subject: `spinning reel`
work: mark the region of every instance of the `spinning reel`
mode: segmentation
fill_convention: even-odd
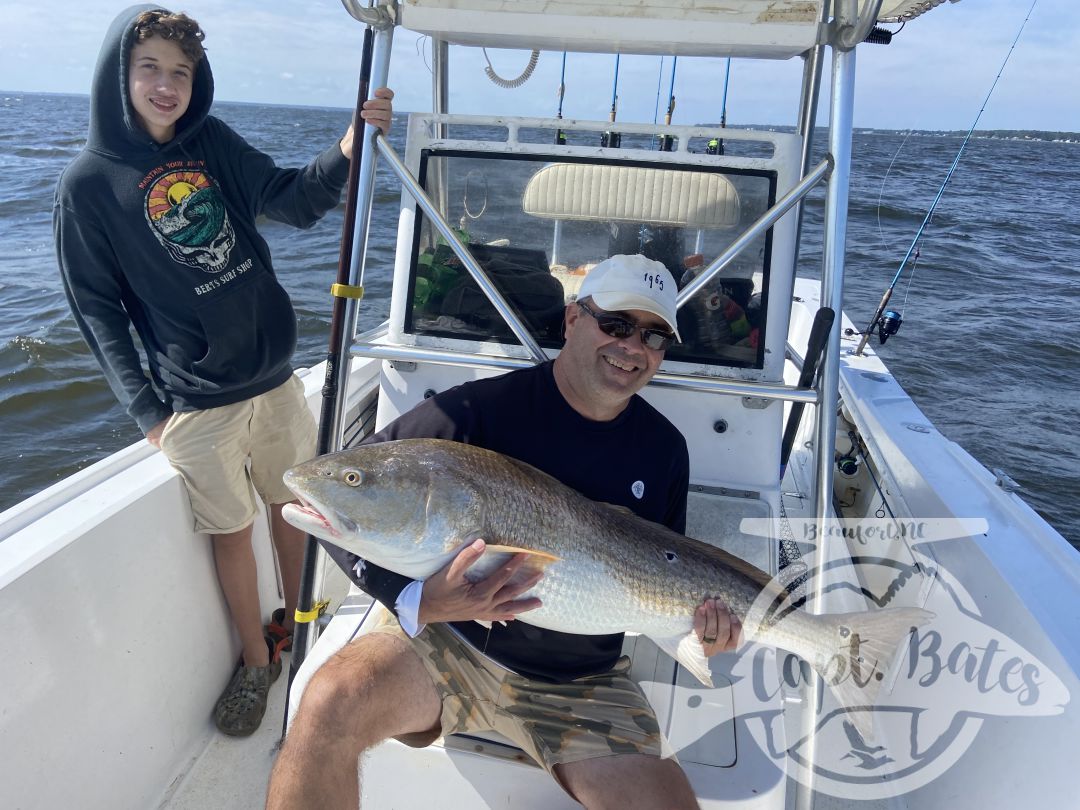
[[[860,353],[867,339],[872,335],[876,333],[881,344],[886,343],[887,339],[898,332],[903,322],[902,316],[897,310],[885,309],[881,314],[864,333],[851,328],[844,329],[844,334],[849,337],[856,335],[862,335],[863,339],[856,354]]]

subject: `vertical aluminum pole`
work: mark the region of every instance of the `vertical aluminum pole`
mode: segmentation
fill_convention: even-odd
[[[372,88],[386,85],[390,46],[385,41],[380,53],[378,41],[386,36],[372,37],[373,27],[369,26],[364,34],[360,83],[357,94],[357,108],[354,112],[354,134],[350,172],[360,158],[358,175],[350,177],[336,283],[357,284],[357,257],[365,250],[372,195],[373,168],[375,157],[373,127],[360,124],[360,107],[372,94]],[[355,327],[357,301],[351,298],[334,300],[320,420],[317,453],[331,452],[340,448],[346,387],[351,359],[349,351]],[[289,716],[289,695],[294,678],[317,639],[317,626],[308,618],[301,618],[300,613],[311,613],[320,596],[326,558],[311,535],[306,538],[297,608],[297,621],[293,635],[293,649],[288,674],[282,732],[284,738]],[[358,19],[364,19],[363,9],[358,7],[349,11]],[[372,70],[374,60],[379,58],[379,68]]]
[[[432,39],[432,88],[433,112],[438,115],[448,114],[449,110],[449,43],[440,39]],[[437,164],[439,169],[430,179],[432,186],[432,196],[444,216],[448,216],[448,167],[445,160],[440,160]],[[435,128],[434,136],[439,139],[447,138],[448,128],[446,124],[438,123]]]
[[[822,70],[826,45],[820,43],[807,53],[805,58],[799,115],[796,124],[796,133],[802,136],[801,175],[805,176],[811,164],[813,141],[817,115]],[[795,239],[794,260],[797,268],[800,251],[804,212],[804,205],[800,202],[796,210],[797,226]],[[827,2],[822,13],[827,15]]]
[[[825,208],[825,236],[820,305],[841,313],[851,157],[851,133],[853,118],[855,63],[855,50],[833,50],[829,151],[835,163],[827,188]],[[837,421],[841,320],[838,316],[830,330],[821,371],[815,440],[816,467],[815,504],[817,546],[813,553],[813,575],[807,606],[811,612],[821,612],[824,584],[824,565],[828,557],[826,545],[829,541],[825,526],[830,514],[832,500],[835,436]],[[795,806],[799,810],[809,810],[813,805],[813,767],[816,760],[816,727],[819,710],[817,695],[818,677],[807,681],[802,728],[805,740],[802,752],[809,766],[797,787]]]
[[[820,306],[830,308],[837,314],[842,313],[842,302],[850,176],[856,58],[856,47],[866,36],[882,5],[882,0],[869,0],[860,18],[857,0],[845,0],[837,4],[836,27],[832,43],[832,80],[829,137],[829,152],[835,162],[826,193]],[[821,612],[825,581],[825,564],[829,557],[826,546],[830,539],[826,529],[832,503],[835,438],[839,400],[839,378],[841,317],[836,317],[829,334],[821,370],[815,439],[816,473],[815,489],[816,545],[812,569],[814,573],[806,600],[811,613]],[[819,676],[807,680],[803,724],[806,741],[803,751],[809,768],[797,790],[795,803],[798,810],[809,810],[813,805],[814,766],[817,746],[815,730],[819,711],[818,698]]]
[[[841,312],[848,208],[854,97],[855,49],[834,51],[829,149],[834,161],[833,172],[828,181],[825,208],[825,237],[820,306],[832,308],[837,313]],[[816,440],[817,458],[816,513],[820,520],[828,515],[832,500],[833,460],[839,391],[840,318],[837,318],[830,333],[821,380],[821,399]]]
[[[377,153],[373,142],[378,129],[365,123],[359,136],[366,139],[358,176],[357,216],[355,221],[350,270],[350,285],[362,285],[369,233],[372,203],[374,194],[374,177]],[[337,369],[337,397],[334,415],[331,452],[341,449],[343,438],[343,424],[347,395],[347,381],[351,364],[349,351],[355,334],[359,305],[357,299],[347,299],[345,313],[345,326],[341,334],[340,356],[342,360]],[[372,73],[370,86],[373,90],[385,86],[387,82],[393,34],[393,26],[376,31],[374,46]]]
[[[440,39],[432,39],[432,78],[433,112],[437,114],[444,114],[449,111],[448,92],[449,44],[445,41]],[[444,124],[438,124],[435,134],[437,138],[444,138],[446,134],[446,128]]]

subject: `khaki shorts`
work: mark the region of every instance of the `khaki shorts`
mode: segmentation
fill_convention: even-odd
[[[161,449],[185,482],[190,498],[197,531],[219,534],[239,531],[253,522],[257,508],[252,487],[267,505],[290,502],[296,498],[282,481],[283,472],[315,455],[316,425],[305,401],[303,382],[294,375],[279,387],[257,397],[227,406],[174,414],[168,421],[161,438]]]
[[[554,766],[597,757],[630,754],[674,757],[660,730],[653,710],[638,685],[628,675],[629,659],[622,657],[610,671],[559,685],[528,679],[499,666],[458,637],[446,624],[430,624],[415,638],[409,638],[389,612],[372,631],[391,634],[408,642],[420,657],[435,686],[442,704],[440,730],[397,737],[402,742],[413,747],[425,747],[444,734],[494,731],[511,740],[553,775]]]

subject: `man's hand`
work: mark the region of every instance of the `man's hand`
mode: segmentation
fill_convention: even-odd
[[[532,587],[543,577],[541,571],[513,583],[509,583],[526,561],[526,555],[518,554],[484,580],[469,582],[465,577],[466,570],[482,556],[486,547],[483,540],[477,540],[458,554],[448,565],[424,582],[418,616],[419,624],[470,620],[489,621],[511,621],[520,613],[540,607],[542,602],[537,598],[515,599]]]
[[[160,449],[161,438],[164,430],[171,418],[171,416],[161,421],[146,433],[146,440],[154,447]]]
[[[735,650],[739,644],[742,628],[740,620],[728,610],[727,606],[720,600],[708,599],[695,611],[694,622],[694,630],[701,641],[705,656],[710,657],[719,653]]]
[[[376,127],[385,135],[389,134],[392,121],[392,101],[394,94],[391,89],[384,87],[376,90],[373,98],[366,101],[361,110],[361,117],[364,122]],[[346,133],[340,142],[340,147],[343,153],[347,158],[351,158],[354,135],[354,128],[351,123]]]

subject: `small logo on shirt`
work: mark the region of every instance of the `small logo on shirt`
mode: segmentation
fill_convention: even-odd
[[[631,485],[631,490],[634,497],[640,500],[644,494],[645,488],[644,481],[638,480]]]

